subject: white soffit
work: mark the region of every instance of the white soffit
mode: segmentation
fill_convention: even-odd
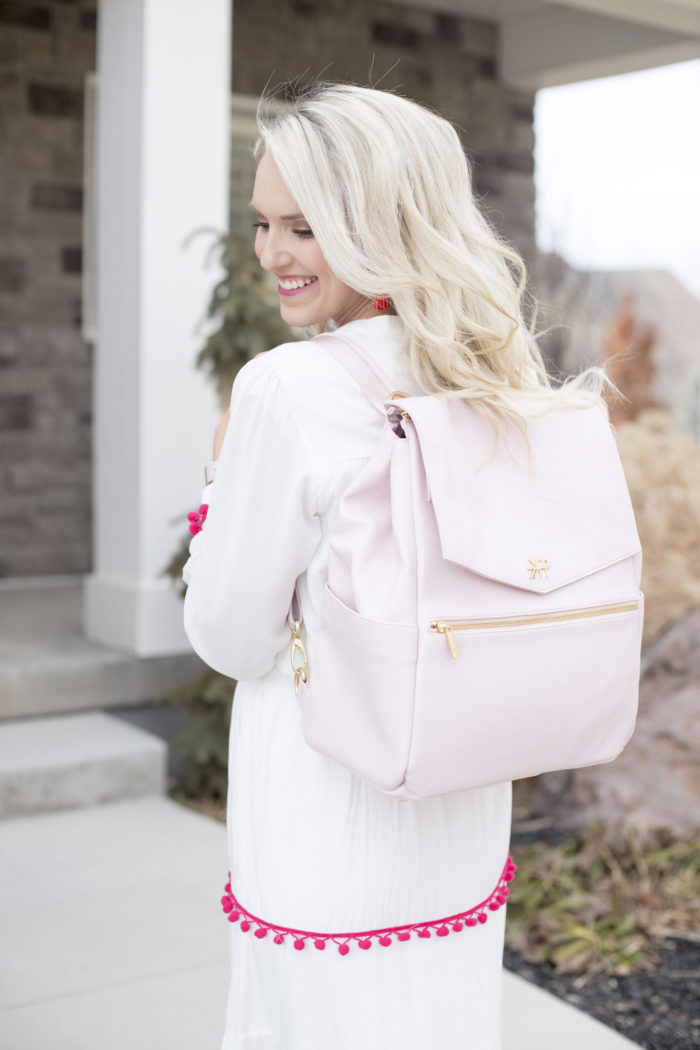
[[[403,0],[408,5],[497,23],[500,31],[500,76],[504,81],[527,90],[638,70],[700,57],[700,0],[514,0]]]

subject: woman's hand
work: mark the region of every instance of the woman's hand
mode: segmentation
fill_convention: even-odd
[[[213,459],[218,460],[225,435],[228,427],[230,414],[230,409],[227,409],[225,414],[221,419],[215,429],[213,447]]]

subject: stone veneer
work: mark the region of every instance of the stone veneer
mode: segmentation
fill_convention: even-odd
[[[0,461],[0,577],[89,572],[91,565],[90,466],[91,454],[91,354],[80,333],[84,78],[95,66],[96,8],[94,0],[0,1]],[[396,89],[439,110],[462,129],[463,140],[474,166],[476,189],[495,224],[529,257],[534,245],[533,94],[508,87],[497,80],[497,28],[490,23],[369,0],[278,0],[274,4],[251,0],[234,0],[234,92],[257,96],[267,84],[302,75],[366,83]]]
[[[499,83],[497,64],[498,27],[492,23],[374,0],[282,0],[272,5],[253,0],[234,0],[233,37],[233,91],[258,96],[269,82],[272,87],[294,77],[347,81],[394,90],[433,107],[457,126],[473,166],[476,190],[495,225],[529,259],[534,251],[533,107],[535,94]]]
[[[87,572],[91,563],[90,479],[91,436],[91,358],[80,331],[82,247],[83,145],[83,95],[85,74],[95,66],[96,14],[94,2],[0,2],[0,457],[0,577]]]

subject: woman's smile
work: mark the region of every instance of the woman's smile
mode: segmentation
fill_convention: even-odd
[[[294,296],[298,295],[317,282],[318,278],[314,276],[283,275],[278,275],[278,290],[280,295],[289,296]]]

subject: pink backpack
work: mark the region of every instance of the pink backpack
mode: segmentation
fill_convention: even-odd
[[[351,374],[386,419],[374,456],[342,496],[332,537],[320,635],[308,669],[300,669],[300,611],[296,593],[290,620],[294,625],[292,660],[306,741],[382,791],[401,799],[418,799],[563,769],[608,762],[619,754],[633,732],[637,710],[643,601],[640,590],[641,550],[628,491],[610,425],[598,408],[555,410],[526,424],[532,460],[521,432],[507,421],[497,444],[491,424],[464,399],[398,396],[364,350],[337,332],[332,339],[316,337]]]

